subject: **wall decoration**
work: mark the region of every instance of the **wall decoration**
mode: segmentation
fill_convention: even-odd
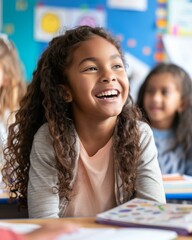
[[[167,0],[157,0],[156,18],[156,44],[154,54],[154,59],[156,63],[159,63],[165,61],[166,57],[162,40],[162,36],[167,32]]]
[[[190,0],[169,0],[168,3],[168,32],[175,35],[191,35],[192,37],[192,1]]]
[[[100,10],[86,9],[82,9],[70,8],[70,9],[58,7],[51,7],[47,6],[37,5],[35,8],[35,13],[34,36],[37,41],[42,41],[46,42],[51,40],[53,37],[57,35],[66,28],[69,28],[74,27],[78,25],[101,26],[105,27],[105,11]]]
[[[26,11],[28,7],[28,0],[16,0],[15,5],[16,3],[16,10],[19,11]]]
[[[180,36],[172,34],[164,34],[163,38],[163,42],[165,49],[165,51],[168,57],[169,61],[174,63],[177,64],[185,69],[189,74],[192,78],[192,59],[191,55],[192,51],[192,37],[190,36]]]
[[[147,0],[133,0],[135,1],[131,0],[108,0],[108,7],[112,8],[123,9],[130,10],[145,11],[147,8]]]

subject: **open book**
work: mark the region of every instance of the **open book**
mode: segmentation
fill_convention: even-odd
[[[156,228],[176,231],[179,235],[185,235],[192,234],[192,205],[186,204],[176,204],[172,203],[168,204],[163,204],[152,201],[136,198],[123,204],[112,209],[96,215],[96,222],[101,223],[121,226],[130,227],[139,227]]]

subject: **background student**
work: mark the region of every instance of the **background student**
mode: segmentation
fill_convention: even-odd
[[[149,122],[152,128],[158,153],[158,158],[161,170],[163,174],[176,173],[192,175],[192,129],[191,125],[192,113],[192,81],[184,69],[174,64],[169,64],[163,63],[158,65],[148,74],[139,91],[138,98],[138,105],[142,110],[144,115]]]
[[[29,233],[23,234],[19,234],[7,228],[4,228],[0,227],[0,233],[1,239],[6,240],[53,240],[60,236],[61,235],[75,231],[79,230],[78,229],[78,226],[74,224],[70,223],[61,223],[57,222],[56,224],[50,223],[49,224],[47,223],[39,228],[39,229],[33,231]]]
[[[27,93],[21,101],[21,106],[16,115],[16,122],[9,129],[8,144],[5,150],[6,165],[3,170],[4,179],[13,176],[12,181],[8,183],[10,187],[10,191],[28,202],[29,217],[41,218],[46,217],[54,217],[91,216],[125,202],[134,197],[140,197],[165,203],[165,197],[162,182],[162,178],[157,159],[157,154],[151,130],[147,124],[141,121],[140,111],[133,104],[129,95],[129,84],[125,68],[125,64],[121,50],[116,40],[102,28],[83,26],[69,30],[52,40],[40,59]]]
[[[0,37],[0,170],[3,163],[3,158],[2,149],[7,137],[7,129],[9,124],[13,123],[14,119],[14,113],[19,107],[19,102],[22,97],[26,91],[26,84],[24,80],[23,66],[21,62],[16,48],[12,42],[8,40],[5,34],[1,34]],[[1,181],[1,175],[0,177],[0,183]]]

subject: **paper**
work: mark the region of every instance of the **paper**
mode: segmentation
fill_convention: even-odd
[[[12,223],[0,222],[0,228],[5,228],[10,229],[15,232],[17,233],[21,233],[22,234],[30,232],[39,228],[40,228],[40,225],[36,224],[28,224]]]
[[[154,229],[130,228],[80,228],[79,230],[73,233],[64,234],[56,238],[56,240],[107,240],[107,238],[110,238],[110,240],[125,240],[129,239],[134,240],[147,240],[151,239],[160,240],[172,240],[176,239],[177,235],[176,233],[172,231],[158,230]],[[18,233],[25,233],[30,232],[40,227],[40,225],[34,224],[22,224],[12,223],[0,222],[0,227],[7,228],[12,230]]]
[[[165,50],[170,61],[171,62],[177,64],[187,71],[190,76],[192,77],[192,59],[191,55],[192,51],[192,36],[177,36],[168,34],[164,34],[162,39],[165,49]]]
[[[126,240],[130,239],[131,240],[148,240],[152,239],[159,240],[172,240],[176,239],[177,235],[175,232],[171,231],[160,230],[148,229],[125,228],[117,229],[107,228],[95,229],[91,229],[82,228],[79,232],[70,234],[64,235],[56,239],[59,240],[105,240],[109,239],[112,240]]]
[[[169,0],[168,3],[168,32],[175,35],[192,35],[192,1],[190,0]]]
[[[35,7],[34,30],[34,34],[35,40],[39,41],[48,42],[54,37],[58,35],[68,28],[77,27],[75,26],[82,25],[87,25],[95,27],[96,26],[104,27],[105,25],[106,19],[105,21],[106,16],[105,11],[96,9],[85,9],[71,8],[51,7],[38,5]]]
[[[108,0],[108,7],[112,8],[123,9],[130,10],[145,11],[147,8],[147,0],[133,0],[135,1],[131,0]]]

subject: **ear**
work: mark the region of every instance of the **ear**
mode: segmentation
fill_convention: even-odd
[[[181,101],[181,102],[178,108],[178,113],[181,113],[186,109],[187,105],[186,101],[182,100]]]
[[[59,84],[58,87],[60,96],[64,98],[65,101],[69,103],[70,101],[71,103],[73,99],[72,96],[70,89],[68,86]]]

